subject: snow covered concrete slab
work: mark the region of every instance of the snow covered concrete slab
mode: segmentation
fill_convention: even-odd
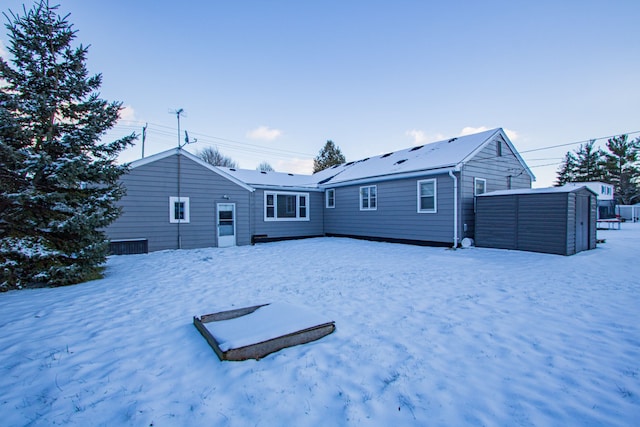
[[[335,331],[335,325],[333,321],[328,321],[321,316],[305,308],[285,303],[274,303],[248,307],[195,317],[193,321],[195,326],[211,346],[221,360],[236,360],[259,359],[273,352],[289,347],[317,340]]]

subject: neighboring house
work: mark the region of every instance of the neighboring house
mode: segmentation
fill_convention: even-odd
[[[604,219],[613,218],[616,216],[615,207],[614,186],[603,182],[595,181],[590,182],[573,182],[565,184],[566,186],[575,188],[585,186],[597,194],[598,203],[597,204],[598,207],[597,214],[598,219]]]
[[[106,231],[111,239],[147,238],[150,250],[183,247],[219,246],[220,205],[234,204],[233,224],[236,229],[236,244],[247,244],[254,241],[330,235],[437,245],[457,246],[463,237],[474,237],[476,196],[488,191],[529,188],[535,178],[502,129],[496,129],[475,134],[441,141],[334,166],[312,175],[304,175],[213,167],[182,150],[173,150],[134,162],[130,173],[121,180],[130,192],[121,202],[125,213]],[[190,223],[180,219],[174,224],[165,216],[168,209],[175,209],[176,197],[189,197]],[[147,226],[144,218],[151,211],[158,217]],[[182,175],[176,170],[179,158],[183,158]],[[181,194],[176,194],[178,175],[181,175]],[[181,241],[176,234],[176,225],[181,225]],[[148,204],[151,197],[154,201],[153,207],[139,208]],[[165,213],[164,221],[157,213],[163,209]],[[160,240],[155,234],[166,236]],[[136,226],[146,224],[144,229]]]

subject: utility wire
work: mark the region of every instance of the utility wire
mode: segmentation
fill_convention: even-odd
[[[522,154],[532,152],[539,151],[566,146],[575,145],[585,143],[590,143],[588,142],[613,138],[622,135],[631,135],[640,133],[640,131],[631,132],[621,133],[613,135],[580,141],[562,144],[544,147],[534,149],[519,151],[521,155]]]

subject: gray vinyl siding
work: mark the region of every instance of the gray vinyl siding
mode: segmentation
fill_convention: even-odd
[[[475,244],[480,247],[486,247],[521,250],[564,255],[576,254],[576,221],[585,221],[588,225],[588,250],[596,247],[595,217],[596,213],[596,196],[590,193],[576,192],[502,195],[479,197],[477,201]],[[589,211],[584,218],[578,218],[576,211],[576,197],[589,197]]]
[[[258,189],[252,194],[253,200],[252,218],[253,224],[253,235],[264,236],[269,239],[275,239],[305,237],[320,236],[324,235],[323,225],[324,203],[324,193],[316,191],[292,191],[281,189],[266,190],[262,189]],[[282,221],[265,221],[264,214],[264,195],[265,191],[269,192],[288,193],[309,193],[309,220]]]
[[[486,192],[511,189],[531,188],[531,177],[524,168],[506,142],[499,137],[495,140],[490,142],[475,156],[463,166],[460,190],[462,199],[461,214],[461,223],[466,225],[466,231],[463,231],[463,237],[475,237],[474,186],[474,178],[486,179]],[[497,143],[501,143],[501,157],[498,153]],[[508,187],[508,176],[511,176],[511,188]]]
[[[335,188],[335,208],[325,209],[324,229],[327,234],[390,239],[401,239],[430,242],[453,242],[453,179],[447,175],[437,175],[417,178],[403,179]],[[417,184],[419,180],[435,178],[437,183],[437,213],[418,213]],[[377,185],[377,210],[360,211],[360,186]]]
[[[153,251],[178,248],[178,224],[169,222],[169,197],[178,197],[178,155],[173,155],[133,169],[120,180],[127,190],[127,194],[118,203],[123,208],[122,216],[105,230],[111,240],[144,238],[148,240],[149,251]],[[190,222],[179,225],[183,249],[217,246],[216,209],[217,203],[236,203],[236,243],[242,246],[250,243],[249,205],[251,192],[185,157],[181,157],[180,162],[181,176],[180,197],[189,197],[190,209]],[[228,199],[222,197],[226,195]]]

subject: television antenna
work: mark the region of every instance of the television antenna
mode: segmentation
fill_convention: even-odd
[[[169,113],[171,114],[175,114],[177,119],[178,131],[178,148],[182,148],[180,137],[180,117],[181,115],[186,116],[186,115],[183,108],[180,108],[176,110],[170,110]]]

